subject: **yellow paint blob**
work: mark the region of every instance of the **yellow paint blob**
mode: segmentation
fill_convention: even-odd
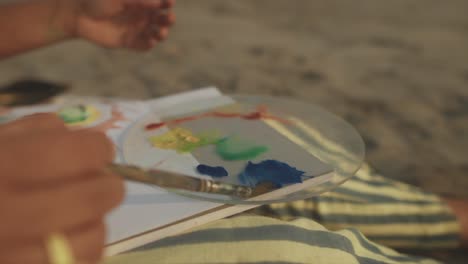
[[[179,127],[171,130],[161,135],[150,137],[150,141],[154,147],[165,149],[170,149],[175,150],[179,152],[190,152],[199,147],[214,144],[219,140],[218,136],[211,134],[206,134],[194,135],[190,130],[183,128]]]

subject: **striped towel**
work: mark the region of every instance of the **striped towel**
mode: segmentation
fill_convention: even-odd
[[[232,218],[220,220],[177,236],[167,238],[148,245],[141,251],[116,256],[106,259],[105,264],[120,264],[179,263],[183,264],[198,263],[214,263],[218,264],[231,263],[273,264],[290,263],[315,263],[319,264],[332,263],[342,264],[363,263],[369,264],[380,263],[401,263],[405,264],[414,263],[439,263],[433,260],[401,254],[391,249],[376,244],[368,240],[358,231],[352,228],[334,232],[329,231],[318,223],[304,218],[288,221],[259,216],[240,216]]]
[[[321,196],[296,202],[275,204],[263,206],[250,212],[286,220],[302,217],[315,220],[330,230],[336,230],[351,227],[356,228],[371,240],[380,244],[395,248],[455,248],[459,246],[459,240],[460,228],[452,211],[438,196],[424,191],[416,187],[389,179],[381,176],[365,164],[353,178],[332,192],[326,193]]]

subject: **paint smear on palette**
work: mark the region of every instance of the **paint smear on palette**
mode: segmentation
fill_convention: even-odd
[[[165,122],[153,123],[148,124],[145,128],[147,130],[155,130],[167,125],[179,125],[186,122],[193,121],[198,119],[210,117],[221,118],[239,118],[248,120],[272,119],[279,122],[286,123],[290,123],[290,121],[273,115],[269,113],[266,106],[258,106],[256,111],[247,114],[232,112],[234,113],[224,112],[209,112],[199,115],[191,116],[173,120]]]
[[[228,176],[228,172],[227,171],[224,167],[220,166],[217,166],[215,167],[202,164],[201,164],[196,167],[197,171],[201,174],[210,176],[214,178],[219,178]]]
[[[121,121],[126,121],[127,119],[124,115],[118,108],[117,106],[112,106],[111,111],[111,117],[107,120],[106,120],[99,124],[91,128],[91,129],[100,131],[105,132],[106,132],[111,129],[118,128],[120,127],[117,123]]]
[[[180,153],[184,153],[193,151],[197,148],[209,145],[216,144],[219,140],[218,133],[212,132],[210,133],[208,132],[195,135],[190,130],[183,128],[179,127],[171,130],[161,135],[150,137],[149,139],[153,146],[163,149],[170,149],[175,150]]]
[[[237,137],[228,137],[220,140],[216,145],[216,150],[217,154],[225,160],[251,160],[268,151],[268,147],[263,145],[259,145],[252,142],[246,141],[248,140],[243,140]]]
[[[95,107],[87,105],[77,105],[75,106],[70,106],[60,109],[57,113],[62,120],[69,126],[86,126],[91,124],[97,120],[101,115],[98,109]]]
[[[278,161],[274,160],[266,160],[256,164],[249,161],[244,170],[244,171],[239,174],[239,178],[240,182],[244,184],[252,187],[256,186],[260,183],[265,182],[269,182],[274,183],[275,187],[279,188],[285,185],[297,183],[302,183],[302,177],[305,172],[299,170],[283,162]]]

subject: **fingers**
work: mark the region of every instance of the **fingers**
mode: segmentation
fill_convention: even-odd
[[[1,240],[8,241],[42,237],[44,235],[61,230],[66,230],[76,226],[82,225],[104,215],[119,204],[122,200],[124,195],[124,189],[123,180],[119,177],[106,172],[101,171],[88,174],[86,178],[79,181],[73,181],[47,189],[32,190],[25,192],[18,192],[9,195],[8,201],[0,201],[0,208],[2,212],[9,212],[2,217],[2,225],[0,225]]]
[[[164,41],[168,37],[169,31],[169,27],[173,25],[175,21],[175,15],[172,13],[166,13],[154,12],[150,15],[150,19],[148,27],[144,33],[140,37],[137,42],[140,43],[140,50],[147,50],[152,48],[159,42]]]
[[[169,27],[173,25],[176,19],[174,13],[161,13],[157,12],[152,15],[151,19],[151,23],[155,25],[157,25],[152,31],[151,38],[152,40],[156,40],[157,42],[165,40],[168,36],[169,32]]]
[[[39,239],[34,240],[24,241],[20,243],[4,243],[0,249],[0,259],[2,263],[20,264],[49,264],[49,260],[46,248],[45,242]]]
[[[0,169],[3,174],[2,180],[7,180],[10,185],[25,186],[39,184],[45,184],[60,179],[64,180],[77,175],[81,172],[90,171],[103,168],[114,159],[114,149],[112,143],[103,133],[89,130],[80,130],[78,131],[57,131],[46,133],[17,137],[13,139],[2,143],[3,150],[0,154],[0,160],[9,160],[13,162],[4,162],[0,163]]]
[[[152,18],[152,23],[156,24],[161,27],[167,27],[172,26],[175,22],[176,18],[174,13],[161,13],[157,12],[159,13],[154,14]]]
[[[13,135],[18,136],[19,134],[30,133],[40,133],[46,131],[66,131],[67,129],[64,123],[56,114],[46,113],[42,113],[40,114],[36,114],[25,117],[7,124],[1,125],[0,128],[0,137],[8,137]]]
[[[132,39],[131,45],[129,45],[129,48],[145,51],[151,49],[159,42],[165,40],[168,36],[169,32],[169,28],[175,21],[175,15],[172,13],[163,13],[156,11],[149,14],[148,18],[149,18],[143,30],[139,35]]]
[[[75,258],[78,260],[78,263],[94,263],[98,261],[102,256],[105,243],[106,235],[106,231],[105,226],[103,221],[96,221],[89,224],[73,229],[65,233],[65,236],[69,238],[70,245]]]
[[[173,12],[164,9],[160,7],[162,5],[143,5],[139,2],[135,1],[132,1],[133,4],[128,5],[125,10],[125,18],[127,22],[132,23],[131,21],[148,21],[147,25],[170,26],[175,22],[175,16]],[[172,4],[168,4],[163,6],[167,7],[165,8],[170,8]],[[153,4],[155,0],[146,0]],[[168,2],[172,3],[173,1]]]
[[[136,50],[145,51],[154,48],[157,44],[158,43],[166,39],[169,33],[169,29],[166,27],[162,27],[160,28],[150,29],[149,31],[144,33],[139,37],[138,38],[130,48],[132,48]]]
[[[133,21],[129,27],[129,29],[124,36],[124,44],[126,48],[137,50],[144,50],[148,49],[148,44],[146,40],[149,38],[148,33],[150,28],[151,22],[151,11],[147,10],[141,11],[140,9],[139,15],[140,13],[139,19]]]
[[[173,7],[175,3],[175,0],[126,0],[125,3],[125,4],[129,5],[133,5],[145,7],[150,8],[164,9],[168,9]]]
[[[102,220],[96,220],[84,225],[76,227],[65,232],[64,235],[71,248],[74,259],[78,263],[97,263],[102,256],[104,244],[105,244],[105,227]],[[49,258],[46,245],[48,238],[49,237],[45,236],[43,238],[30,240],[19,243],[11,243],[5,247],[1,247],[6,250],[0,251],[0,259],[3,263],[40,264],[44,263],[45,264],[49,263]]]
[[[103,133],[91,131],[69,131],[59,118],[50,114],[41,114],[32,116],[1,126],[0,133],[0,169],[1,173],[0,182],[0,212],[3,212],[0,228],[0,263],[47,263],[48,259],[44,246],[44,238],[52,233],[64,230],[69,237],[73,249],[77,257],[87,261],[82,263],[96,263],[101,256],[104,243],[104,227],[95,219],[100,219],[123,200],[124,188],[122,179],[104,170],[105,166],[113,160],[114,152],[112,144]],[[98,223],[90,227],[90,222]]]
[[[166,27],[162,27],[164,28],[160,28],[156,37],[158,41],[162,41],[166,39],[169,33],[169,29]]]
[[[124,14],[125,20],[123,21],[125,26],[125,32],[119,37],[120,46],[139,51],[146,51],[154,47],[159,42],[167,38],[169,30],[168,29],[175,21],[175,14],[170,10],[176,1],[170,0],[126,0],[125,3]]]
[[[163,0],[163,2],[161,8],[167,8],[165,9],[172,8],[175,4],[176,0]]]

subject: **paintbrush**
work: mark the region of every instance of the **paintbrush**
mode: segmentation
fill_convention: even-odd
[[[184,190],[194,192],[199,192],[215,194],[219,194],[233,196],[240,198],[247,198],[256,196],[265,193],[274,189],[272,184],[262,184],[253,188],[246,186],[237,185],[192,177],[187,175],[159,170],[147,170],[134,166],[129,165],[111,164],[109,167],[110,170],[128,180],[141,183],[152,184],[163,188]]]
[[[61,84],[38,80],[23,80],[12,83],[0,88],[0,106],[15,106],[30,105],[44,102],[58,95],[64,93],[68,89],[67,86]]]

